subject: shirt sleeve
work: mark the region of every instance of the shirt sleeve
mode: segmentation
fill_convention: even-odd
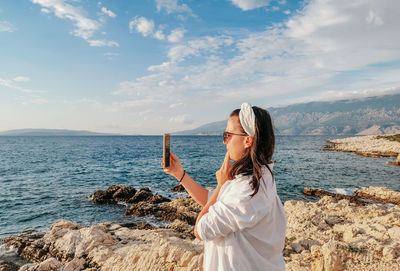
[[[216,190],[210,190],[209,189],[208,194],[207,203],[208,201],[211,197],[215,191]]]
[[[208,213],[202,216],[197,225],[197,231],[201,239],[205,241],[213,240],[220,237],[224,237],[231,233],[252,227],[258,223],[269,211],[270,207],[265,196],[261,195],[261,190],[254,197],[250,197],[251,193],[245,193],[236,197],[228,202],[221,200],[218,201],[210,207]]]

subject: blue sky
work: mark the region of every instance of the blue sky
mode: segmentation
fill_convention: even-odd
[[[158,134],[194,128],[206,123],[226,119],[230,112],[245,101],[264,107],[278,106],[301,102],[361,97],[400,92],[400,2],[396,0],[338,0],[334,1],[320,0],[300,1],[278,0],[211,0],[207,1],[149,0],[138,1],[116,0],[99,1],[83,0],[0,0],[0,131],[25,128],[81,129],[103,132],[131,134]]]

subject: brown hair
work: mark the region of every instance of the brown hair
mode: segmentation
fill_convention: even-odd
[[[248,175],[253,175],[249,183],[253,191],[252,197],[258,192],[262,175],[262,170],[261,168],[264,164],[270,172],[274,179],[274,174],[268,164],[272,163],[272,156],[274,152],[275,140],[274,132],[270,115],[268,111],[259,107],[253,106],[252,108],[255,115],[255,134],[253,138],[253,142],[250,148],[247,148],[242,159],[234,163],[232,167],[232,177],[239,174]],[[240,109],[235,109],[230,115],[230,117],[235,116],[239,116]],[[241,126],[242,131],[245,132]]]

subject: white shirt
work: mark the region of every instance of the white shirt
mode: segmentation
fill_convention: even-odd
[[[235,179],[226,182],[221,188],[216,202],[210,207],[208,212],[200,219],[197,225],[197,231],[204,243],[204,256],[203,265],[205,271],[239,270],[248,271],[264,270],[269,271],[278,271],[286,270],[282,252],[284,247],[287,219],[283,206],[276,191],[276,186],[268,169],[264,165],[262,169],[263,175],[258,192],[254,197],[249,196],[254,193],[249,184],[251,176],[238,175]],[[273,164],[268,165],[272,171]],[[210,198],[212,191],[207,197]]]

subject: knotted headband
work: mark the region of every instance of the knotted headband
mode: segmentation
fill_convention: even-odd
[[[249,135],[253,137],[254,137],[255,133],[255,115],[253,110],[250,104],[246,102],[241,105],[240,113],[239,111],[239,116],[240,122],[245,132]]]

